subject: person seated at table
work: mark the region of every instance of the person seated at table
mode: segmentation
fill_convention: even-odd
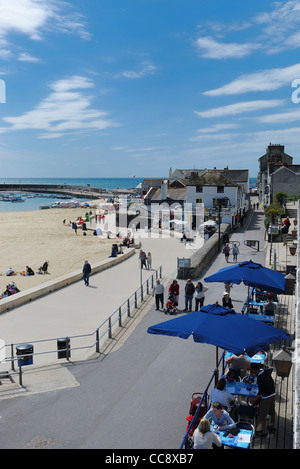
[[[260,302],[264,300],[265,298],[265,292],[262,290],[258,288],[256,288],[255,291],[255,296],[256,302]]]
[[[235,398],[234,397],[226,388],[227,381],[223,378],[222,377],[218,382],[215,388],[212,389],[210,395],[210,399],[212,404],[215,402],[220,402],[225,409],[229,412],[231,411],[231,408],[234,403]]]
[[[233,384],[240,381],[240,379],[238,375],[231,370],[230,369],[227,373],[227,374],[222,375],[221,378],[225,379],[227,384],[233,383],[231,384]]]
[[[264,313],[269,315],[271,314],[275,314],[276,310],[276,304],[274,303],[272,298],[268,298],[267,303],[264,307]]]
[[[192,440],[194,444],[193,449],[213,449],[213,445],[217,445],[216,446],[221,448],[222,444],[220,437],[215,433],[210,430],[210,423],[208,419],[202,418],[200,421],[198,426],[193,433]]]
[[[222,303],[223,307],[230,308],[228,309],[234,310],[233,307],[232,301],[229,295],[229,293],[225,292],[223,294]]]
[[[202,417],[208,419],[212,419],[213,424],[218,426],[217,430],[223,431],[224,430],[228,430],[232,429],[236,427],[236,424],[230,416],[229,414],[223,407],[219,402],[214,402],[213,407],[212,405],[211,409]]]
[[[237,355],[233,355],[226,359],[226,363],[229,367],[229,369],[242,378],[246,375],[247,370],[251,369],[250,368],[250,361],[246,356],[246,352],[244,352],[238,356]]]

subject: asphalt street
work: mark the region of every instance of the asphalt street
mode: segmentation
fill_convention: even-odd
[[[187,416],[192,392],[203,392],[215,368],[215,347],[205,344],[195,344],[192,339],[185,340],[163,336],[147,334],[148,326],[170,319],[161,311],[156,311],[152,297],[145,306],[142,315],[130,332],[110,353],[82,361],[76,361],[60,365],[62,379],[68,380],[68,385],[35,392],[28,392],[2,399],[0,390],[0,445],[1,449],[42,448],[67,449],[178,449],[185,434]],[[136,255],[129,261],[104,272],[108,280],[104,286],[104,275],[99,274],[99,285],[95,279],[90,283],[98,286],[80,303],[87,315],[96,300],[100,306],[102,296],[105,291],[105,311],[110,299],[117,304],[121,297],[114,297],[116,286],[124,279],[124,286],[129,295],[139,281]],[[261,211],[255,211],[246,231],[231,234],[231,239],[240,242],[239,262],[250,259],[264,264],[265,259],[263,217]],[[165,240],[157,238],[156,243],[149,239],[142,241],[143,249],[152,251],[155,267],[162,263],[167,288],[171,279],[176,276],[176,257],[188,256],[179,240]],[[32,307],[40,311],[45,308],[43,301],[50,303],[49,314],[53,313],[56,304],[63,303],[64,307],[59,314],[68,314],[65,322],[72,321],[72,308],[65,307],[77,299],[72,298],[82,285],[74,284],[58,292],[18,309],[17,315],[24,314]],[[205,304],[221,301],[224,288],[223,284],[208,284]],[[236,311],[240,310],[247,294],[247,286],[233,286],[231,297]],[[226,265],[224,254],[220,253],[202,277],[207,277]],[[179,280],[180,288],[179,310],[184,308],[184,290],[185,280]],[[260,252],[248,247],[243,242],[247,240],[260,240]],[[125,281],[130,276],[134,277],[131,289]],[[7,314],[4,322],[0,317],[0,328],[9,323]],[[28,331],[35,329],[28,318]],[[9,334],[14,334],[12,324]],[[109,313],[115,308],[112,303]],[[231,255],[228,261],[233,262]],[[48,316],[47,325],[51,322]]]

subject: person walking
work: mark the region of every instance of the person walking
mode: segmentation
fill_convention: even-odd
[[[153,293],[152,296],[154,297],[155,294],[155,298],[156,310],[159,310],[159,303],[160,303],[163,310],[164,305],[164,285],[160,283],[160,282],[159,278],[156,282],[156,284],[153,289]]]
[[[228,242],[223,249],[223,253],[225,254],[225,259],[228,264],[228,260],[230,252],[230,247]]]
[[[205,297],[205,293],[208,289],[207,287],[203,286],[204,285],[200,282],[198,282],[195,288],[196,293],[195,296],[195,311],[198,311],[203,305]]]
[[[148,252],[147,257],[147,269],[150,270],[152,265],[152,256],[150,252]]]
[[[237,257],[239,253],[239,249],[237,245],[238,244],[234,244],[233,249],[232,247],[233,260],[236,261],[237,261]]]
[[[182,311],[187,311],[191,312],[192,310],[192,302],[195,290],[195,287],[191,280],[192,279],[187,279],[187,281],[185,287],[185,309]]]
[[[90,285],[89,284],[89,278],[91,271],[91,267],[88,261],[89,260],[86,260],[83,267],[83,279],[85,283],[86,286]]]
[[[140,250],[140,253],[139,258],[141,262],[141,269],[143,269],[143,267],[147,268],[146,265],[146,257],[147,259],[146,253],[142,250]]]

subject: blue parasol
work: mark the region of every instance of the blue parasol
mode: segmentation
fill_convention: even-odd
[[[204,278],[204,282],[218,282],[235,284],[239,284],[242,282],[246,285],[277,293],[282,293],[285,291],[286,283],[284,275],[281,273],[265,267],[260,264],[255,263],[250,260],[225,268],[223,268],[211,276]]]
[[[202,307],[200,311],[195,312],[149,327],[147,332],[151,334],[157,334],[178,337],[187,339],[192,335],[195,342],[211,344],[238,355],[245,351],[250,357],[261,350],[267,350],[271,344],[291,338],[287,333],[272,326],[260,322],[239,313],[234,312],[217,304],[210,304]]]

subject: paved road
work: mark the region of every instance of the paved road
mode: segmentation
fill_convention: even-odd
[[[168,319],[161,311],[155,311],[152,298],[141,319],[123,344],[107,355],[81,362],[60,365],[59,370],[53,370],[53,379],[58,380],[55,389],[45,383],[45,390],[37,387],[35,392],[25,391],[20,395],[16,392],[15,398],[0,399],[0,448],[44,447],[65,448],[85,448],[128,449],[137,448],[178,449],[185,433],[187,414],[192,393],[204,390],[213,372],[215,363],[215,347],[204,344],[195,344],[191,339],[187,340],[146,334],[149,326]],[[105,277],[114,274],[106,270],[106,275],[101,277],[96,290],[76,284],[19,309],[27,315],[32,307],[42,314],[45,307],[39,307],[45,300],[52,314],[60,304],[58,315],[69,314],[66,323],[72,321],[73,306],[78,300],[74,298],[81,287],[81,304],[86,316],[93,314],[94,296],[99,307],[106,301],[111,304],[118,286],[118,281],[109,282],[104,286]],[[155,249],[154,240],[144,240],[143,249],[158,253],[154,261],[154,267],[163,264],[166,277],[171,278],[175,275],[177,257],[187,257],[187,252],[178,240],[158,240]],[[265,251],[257,252],[243,244],[244,239],[261,240],[261,250],[264,244],[263,215],[256,212],[246,232],[233,234],[231,238],[241,243],[239,261],[252,260],[264,263]],[[137,265],[137,255],[125,265],[118,266],[116,272],[122,272],[121,279],[125,284],[128,278],[136,276],[135,283],[139,282],[139,275],[136,271]],[[206,304],[222,300],[223,284],[207,284],[209,289],[206,295]],[[233,288],[231,297],[237,312],[246,298],[247,288],[241,285]],[[226,265],[224,255],[219,254],[204,276],[210,275]],[[54,321],[47,317],[46,331],[48,336],[55,333]],[[28,330],[34,334],[34,322],[26,315]],[[186,281],[179,281],[182,293]],[[174,255],[172,262],[168,254],[171,249]],[[178,307],[183,308],[183,294]],[[91,284],[96,284],[96,275]],[[0,326],[2,330],[2,318],[0,318]],[[8,314],[5,319],[8,325]]]

